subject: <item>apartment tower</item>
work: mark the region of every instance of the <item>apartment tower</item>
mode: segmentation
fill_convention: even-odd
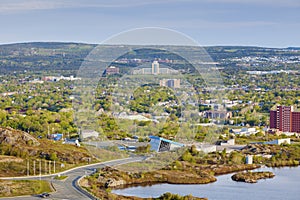
[[[277,106],[277,109],[275,110],[271,110],[270,113],[270,128],[278,129],[279,131],[286,132],[295,132],[300,133],[300,112],[294,112],[294,110],[293,106]]]

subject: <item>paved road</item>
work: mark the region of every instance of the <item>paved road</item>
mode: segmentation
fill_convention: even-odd
[[[105,167],[106,166],[114,166],[128,163],[133,162],[137,162],[141,161],[145,159],[145,157],[132,157],[124,159],[110,161],[102,163],[84,166],[70,170],[61,174],[69,176],[65,181],[61,181],[53,179],[54,175],[41,177],[26,177],[10,178],[8,179],[21,180],[30,180],[28,179],[40,180],[38,179],[45,180],[51,182],[56,190],[57,191],[52,193],[48,199],[57,199],[64,200],[62,199],[75,200],[84,200],[93,199],[86,195],[81,192],[76,186],[76,181],[81,177],[85,175],[89,175],[93,173],[96,169]],[[23,197],[1,198],[1,200],[22,199],[27,200],[38,199],[42,198],[35,196],[21,196]]]

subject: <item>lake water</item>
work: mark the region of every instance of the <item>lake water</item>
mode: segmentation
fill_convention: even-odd
[[[231,178],[232,174],[217,176],[217,182],[201,185],[190,185],[168,184],[158,184],[150,186],[141,186],[115,190],[112,191],[113,193],[128,196],[136,196],[145,198],[148,197],[157,197],[164,193],[169,192],[176,194],[185,195],[191,194],[198,197],[206,197],[210,200],[233,200],[237,199],[250,200],[300,200],[300,167],[295,167],[291,168],[286,167],[282,168],[262,168],[254,171],[272,171],[276,176],[272,179],[259,180],[258,183],[252,184],[232,181]]]

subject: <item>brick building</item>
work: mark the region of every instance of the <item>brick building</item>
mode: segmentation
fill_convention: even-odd
[[[295,132],[300,133],[300,112],[292,112],[292,132]]]
[[[104,74],[107,75],[119,74],[119,68],[114,66],[111,66],[107,68],[106,69]]]
[[[285,132],[295,132],[300,133],[300,112],[294,112],[294,110],[293,106],[277,106],[276,110],[270,111],[270,128],[277,129],[280,131]]]

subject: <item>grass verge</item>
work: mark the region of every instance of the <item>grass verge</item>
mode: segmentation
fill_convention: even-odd
[[[0,197],[6,197],[21,196],[26,195],[39,194],[45,192],[52,192],[50,184],[46,181],[34,180],[0,180]]]

